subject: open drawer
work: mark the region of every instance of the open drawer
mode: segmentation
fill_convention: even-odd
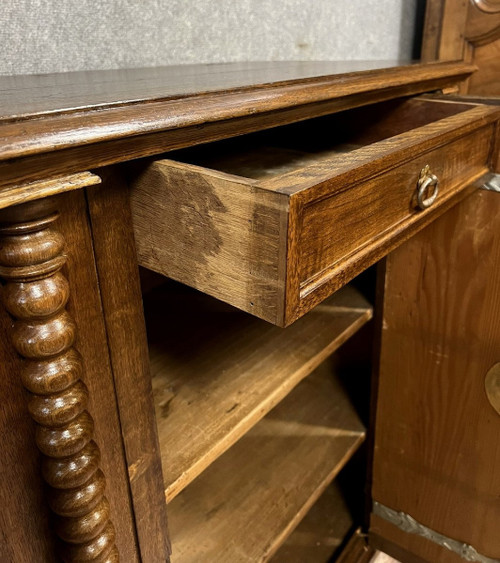
[[[287,326],[458,200],[467,187],[489,171],[497,108],[469,103],[456,103],[428,98],[415,98],[387,102],[169,154],[169,158],[142,163],[133,173],[131,199],[139,264],[198,289],[275,324]]]

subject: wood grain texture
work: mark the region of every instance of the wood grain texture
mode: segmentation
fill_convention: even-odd
[[[479,72],[472,76],[469,82],[468,92],[474,93],[480,95],[500,96],[500,61],[500,38],[494,42],[475,47],[474,58],[476,64],[481,68],[488,68],[488,72]]]
[[[3,306],[0,309],[0,395],[2,399],[2,407],[0,411],[0,438],[2,446],[2,456],[0,462],[0,474],[2,486],[0,488],[0,506],[5,507],[0,512],[0,560],[8,562],[15,561],[23,562],[42,561],[49,563],[56,563],[55,536],[50,529],[49,512],[44,493],[44,485],[40,472],[40,453],[34,445],[34,426],[27,410],[27,394],[18,375],[21,371],[21,359],[11,344],[12,320]]]
[[[255,424],[328,356],[371,318],[371,307],[359,293],[348,286],[285,331],[209,299],[189,292],[185,294],[158,290],[149,294],[146,304],[153,385],[167,502],[171,500],[209,465]]]
[[[148,352],[137,263],[133,237],[127,187],[120,171],[116,169],[100,170],[103,182],[101,187],[90,189],[87,194],[99,285],[119,411],[121,430],[127,462],[134,518],[141,560],[147,562],[168,561],[169,547],[162,475],[155,421]]]
[[[353,519],[340,486],[335,479],[326,489],[298,525],[271,559],[272,563],[327,563],[342,544],[354,524]]]
[[[420,100],[384,106],[383,117],[362,120],[367,111],[355,111],[337,121],[324,120],[305,130],[312,146],[303,151],[303,131],[299,128],[259,136],[233,147],[228,142],[208,149],[208,159],[201,150],[184,153],[188,163],[162,159],[140,168],[132,184],[131,201],[139,264],[187,284],[280,326],[287,326],[381,257],[444,210],[473,181],[488,171],[491,161],[492,124],[500,114],[496,106],[457,105],[437,100]],[[433,206],[423,212],[417,209],[415,193],[419,173],[429,163],[441,180],[441,194]],[[343,138],[328,132],[347,130]],[[218,157],[218,151],[229,151],[229,157]],[[299,139],[297,147],[289,139]],[[174,158],[183,158],[183,153],[177,153]],[[239,176],[247,171],[251,177]]]
[[[61,73],[30,76],[1,76],[0,83],[2,106],[0,121],[23,120],[58,114],[118,107],[146,102],[173,100],[206,95],[213,92],[250,92],[258,88],[288,87],[301,82],[317,88],[326,79],[334,80],[337,75],[352,82],[346,88],[353,88],[355,82],[361,83],[372,78],[381,71],[389,69],[401,75],[395,68],[404,67],[408,77],[402,80],[411,80],[411,75],[439,75],[439,69],[423,69],[416,61],[384,61],[316,61],[244,62],[224,64],[191,64],[149,68]],[[452,66],[441,66],[442,73],[449,72]]]
[[[198,167],[162,160],[153,163],[144,170],[132,184],[131,203],[139,264],[184,283],[276,324],[283,318],[284,301],[281,265],[286,247],[286,200],[278,195],[252,186],[243,179],[216,172],[210,173]]]
[[[189,65],[125,71],[99,71],[91,73],[67,73],[63,75],[19,77],[1,77],[0,90],[2,94],[2,115],[0,121],[5,137],[5,146],[1,153],[3,159],[12,157],[14,149],[18,157],[30,153],[69,147],[78,138],[78,144],[107,140],[166,129],[173,125],[178,128],[196,124],[196,102],[206,105],[205,120],[236,118],[235,111],[242,116],[252,108],[253,112],[268,111],[366,92],[412,84],[418,89],[419,82],[448,79],[450,83],[470,74],[474,68],[462,63],[441,63],[428,65],[410,64],[400,66],[395,62],[354,61],[350,62],[293,62],[239,63],[220,65]],[[225,98],[225,113],[214,113],[216,98]],[[33,130],[32,124],[42,116],[46,118]],[[53,142],[51,148],[42,144],[49,136]],[[62,135],[71,122],[71,135]],[[28,83],[19,88],[16,83]],[[101,92],[95,87],[101,85]],[[33,90],[38,94],[34,99]]]
[[[20,376],[24,386],[30,393],[28,409],[35,423],[35,442],[42,454],[42,474],[48,486],[47,496],[50,507],[56,516],[54,526],[57,534],[62,541],[60,552],[64,561],[119,561],[114,539],[115,533],[110,517],[109,503],[104,494],[105,478],[100,468],[100,451],[93,439],[94,422],[87,409],[88,391],[82,380],[83,360],[73,346],[76,336],[76,326],[66,308],[69,297],[69,284],[61,270],[66,261],[64,254],[64,238],[52,227],[59,217],[48,199],[44,206],[28,204],[16,209],[14,218],[4,211],[0,228],[0,274],[6,282],[3,292],[3,304],[15,320],[11,336],[15,350],[24,358]]]
[[[95,423],[94,431],[97,443],[101,445],[101,467],[108,480],[106,492],[110,505],[116,532],[116,543],[122,560],[133,563],[139,561],[135,526],[131,502],[126,459],[122,441],[116,394],[110,362],[107,340],[94,257],[91,230],[88,217],[88,209],[83,190],[57,196],[60,213],[58,227],[66,241],[67,264],[65,270],[71,289],[71,296],[67,306],[78,327],[77,348],[85,362],[84,382],[89,390],[89,408]]]
[[[432,0],[427,3],[422,49],[422,59],[427,61],[446,60],[464,60],[475,65],[478,69],[471,77],[460,85],[460,92],[464,94],[471,93],[500,96],[500,69],[498,61],[499,57],[500,25],[500,13],[497,6],[491,9],[483,9],[486,2],[482,2],[458,0]]]
[[[427,164],[439,180],[439,195],[433,207],[443,203],[470,181],[488,172],[491,146],[492,130],[491,125],[444,146],[414,157],[409,163],[398,166],[391,170],[370,180],[346,187],[344,191],[335,193],[333,197],[322,199],[305,207],[302,214],[302,226],[297,244],[301,247],[298,272],[302,293],[306,295],[310,292],[329,275],[334,266],[354,253],[361,255],[364,246],[376,244],[376,240],[385,236],[399,223],[409,224],[427,211],[432,212],[432,208],[423,212],[416,205],[416,187],[419,174]]]
[[[463,563],[464,559],[456,553],[450,551],[444,547],[421,537],[407,534],[395,526],[383,519],[373,514],[370,516],[370,526],[369,541],[372,546],[390,555],[400,561],[406,563]]]
[[[306,119],[369,103],[429,91],[448,86],[466,78],[474,69],[471,65],[453,62],[384,68],[387,64],[370,62],[366,72],[349,72],[349,67],[332,63],[297,63],[277,62],[230,66],[212,65],[196,79],[196,70],[185,66],[159,72],[159,77],[148,92],[148,82],[140,77],[149,71],[116,74],[111,71],[94,80],[87,73],[50,77],[31,77],[30,87],[17,89],[16,78],[4,77],[3,96],[7,110],[0,125],[2,141],[0,145],[0,176],[3,186],[108,165],[181,147]],[[89,95],[96,82],[101,83],[103,91],[96,95]],[[32,91],[40,91],[38,99],[32,106]],[[362,65],[354,62],[354,68],[360,71]],[[30,92],[28,100],[20,93]],[[39,101],[46,94],[47,102]]]
[[[78,174],[34,182],[15,185],[5,188],[0,188],[0,209],[43,198],[49,197],[56,194],[83,188],[89,186],[95,185],[101,182],[100,177],[88,172],[83,172]]]
[[[217,561],[221,563],[255,562],[268,560],[363,440],[364,431],[354,411],[328,366],[324,364],[306,379],[264,419],[170,503],[170,521],[172,536],[172,557],[178,562]]]
[[[471,545],[480,553],[491,558],[500,558],[500,544],[497,532],[500,515],[498,500],[500,489],[500,452],[498,441],[500,418],[488,401],[484,389],[485,374],[499,360],[500,340],[500,313],[498,297],[500,249],[499,233],[500,201],[498,194],[482,191],[466,199],[387,258],[383,324],[373,476],[373,499],[393,509],[405,512],[426,526],[446,536]],[[399,534],[400,546],[416,552],[427,562],[451,561],[450,556],[441,556],[411,534]],[[382,529],[377,527],[373,532],[383,535]]]

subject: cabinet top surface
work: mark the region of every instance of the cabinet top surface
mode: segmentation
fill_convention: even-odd
[[[341,86],[347,80],[356,82],[358,89],[363,89],[366,81],[376,79],[383,88],[386,76],[397,74],[405,77],[406,82],[412,83],[447,75],[464,72],[464,65],[447,63],[421,64],[417,62],[392,60],[388,61],[314,61],[244,62],[240,63],[184,65],[150,68],[60,73],[38,75],[0,76],[0,124],[48,115],[92,110],[158,101],[186,99],[216,93],[221,94],[240,91],[262,91],[269,87],[316,84],[327,82],[333,88]],[[376,90],[377,83],[370,85]]]
[[[459,61],[426,63],[395,61],[258,62],[178,66],[124,70],[77,72],[46,75],[0,77],[0,184],[5,186],[63,174],[79,172],[168,151],[173,149],[294,122],[384,100],[426,92],[450,86],[468,77],[474,70],[475,66]]]

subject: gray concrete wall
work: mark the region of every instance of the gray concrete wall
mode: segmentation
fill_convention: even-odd
[[[0,74],[23,74],[111,68],[125,68],[197,62],[203,63],[252,60],[391,59],[411,59],[415,32],[416,12],[421,0],[0,0]]]

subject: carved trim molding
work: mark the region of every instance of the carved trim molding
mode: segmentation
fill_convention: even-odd
[[[500,13],[500,2],[497,0],[471,0],[471,2],[475,7],[484,12],[489,13]]]
[[[119,559],[109,507],[105,494],[105,478],[100,468],[100,451],[93,438],[93,420],[87,409],[88,391],[81,378],[84,368],[83,360],[73,345],[77,331],[74,321],[66,309],[70,291],[68,282],[61,270],[66,261],[63,236],[54,228],[58,215],[48,199],[31,202],[4,210],[0,214],[0,277],[4,278],[3,301],[6,309],[13,318],[12,341],[17,352],[24,360],[20,376],[23,385],[29,393],[28,410],[36,425],[35,436],[36,444],[42,455],[42,474],[47,486],[47,500],[55,516],[55,532],[61,540],[60,555],[65,562],[90,561],[104,563],[117,563]]]

